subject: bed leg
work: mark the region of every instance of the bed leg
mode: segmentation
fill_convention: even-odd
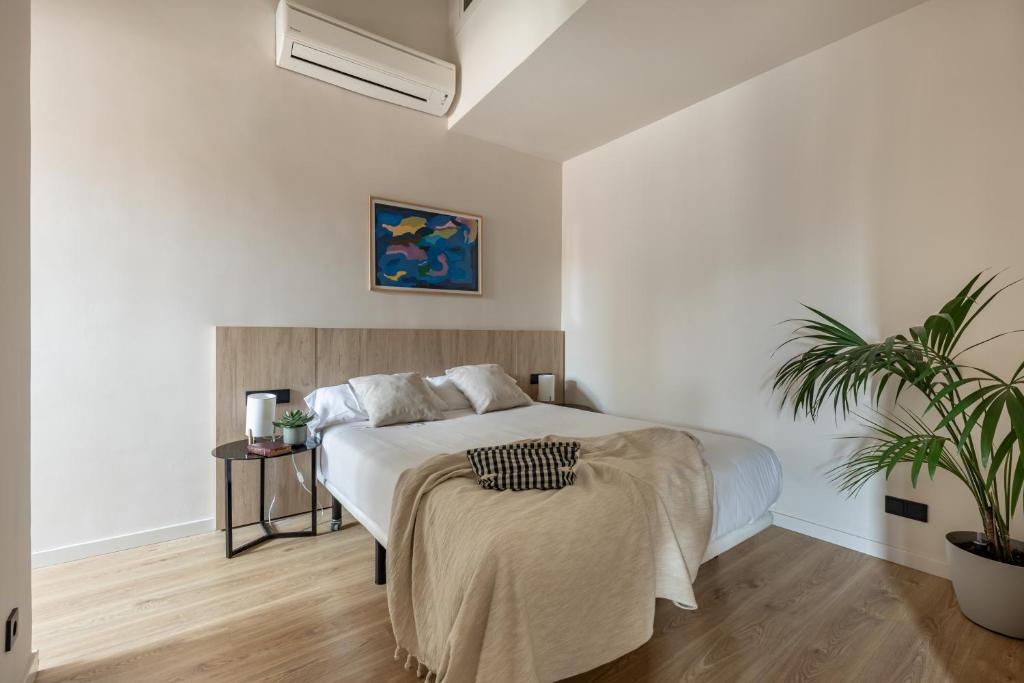
[[[375,565],[374,582],[377,586],[386,584],[386,550],[379,542],[375,541]]]
[[[331,532],[340,530],[342,523],[342,508],[340,502],[338,501],[332,496],[331,518],[330,527]]]

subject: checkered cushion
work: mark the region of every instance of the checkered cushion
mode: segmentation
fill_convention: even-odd
[[[483,488],[496,490],[559,489],[574,483],[575,477],[574,468],[578,460],[579,442],[525,442],[467,450],[468,458]]]

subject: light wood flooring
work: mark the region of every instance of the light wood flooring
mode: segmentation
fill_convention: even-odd
[[[223,557],[223,535],[216,532],[34,571],[34,646],[41,651],[40,683],[63,681],[417,681],[395,661],[384,588],[372,585],[372,539],[359,525],[314,538],[275,540],[228,561]],[[1024,643],[980,629],[959,614],[950,584],[944,580],[774,527],[704,565],[695,586],[700,610],[682,611],[664,601],[658,602],[654,636],[645,646],[573,681],[996,681],[1024,680]]]

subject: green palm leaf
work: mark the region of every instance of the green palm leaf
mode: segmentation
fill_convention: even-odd
[[[792,409],[794,418],[804,415],[814,420],[828,407],[844,418],[863,407],[865,400],[872,408],[872,415],[855,414],[871,432],[846,461],[829,472],[839,489],[853,496],[876,474],[890,476],[900,464],[909,464],[911,481],[915,488],[925,466],[931,479],[942,469],[964,482],[977,504],[995,552],[1004,559],[1010,558],[1009,523],[1024,498],[1024,361],[1018,366],[1009,383],[990,371],[956,361],[960,354],[1021,330],[996,334],[957,353],[956,348],[978,315],[1015,281],[989,292],[999,274],[983,279],[979,272],[934,314],[926,317],[924,323],[872,343],[840,320],[808,305],[803,306],[813,316],[787,322],[795,323],[794,333],[778,347],[803,349],[782,363],[775,375],[773,388]],[[897,403],[909,387],[921,393],[928,404],[919,415],[903,408],[899,413],[883,408],[887,400]],[[886,389],[894,385],[896,391],[887,399]]]

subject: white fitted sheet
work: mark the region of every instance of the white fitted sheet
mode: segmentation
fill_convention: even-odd
[[[444,420],[373,428],[367,421],[334,426],[324,430],[320,459],[320,477],[339,498],[341,503],[382,543],[386,545],[393,492],[400,473],[438,454],[550,435],[585,437],[646,428],[655,423],[538,403],[530,406],[478,415],[468,410],[446,412]],[[711,540],[716,540],[763,517],[781,494],[782,476],[781,465],[771,449],[750,439],[690,428],[685,428],[703,442],[703,455],[714,476],[714,518]]]

